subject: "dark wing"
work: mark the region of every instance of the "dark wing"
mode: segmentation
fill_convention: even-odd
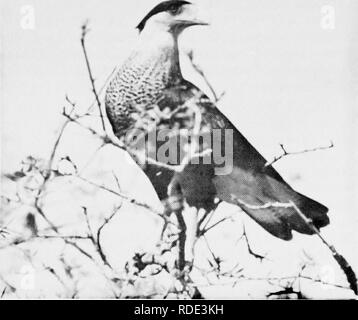
[[[238,205],[257,222],[270,233],[282,239],[287,240],[292,239],[292,230],[307,234],[313,234],[312,229],[303,221],[294,208],[284,208],[270,207],[257,209],[256,207],[278,202],[285,203],[294,202],[297,206],[313,223],[318,229],[329,224],[329,219],[327,215],[328,209],[321,204],[297,192],[290,187],[272,166],[264,166],[267,162],[264,158],[248,141],[224,115],[212,104],[206,103],[203,112],[203,121],[213,129],[233,129],[233,167],[230,173],[223,175],[213,175],[212,180],[216,195],[221,200]],[[192,90],[199,90],[194,85]],[[204,188],[201,192],[205,192]]]
[[[230,174],[222,175],[216,175],[212,180],[215,187],[217,197],[224,201],[237,205],[264,228],[273,235],[285,240],[292,239],[292,230],[307,234],[313,234],[312,230],[302,219],[294,208],[284,208],[270,207],[257,209],[257,207],[278,202],[283,203],[288,203],[292,200],[297,206],[313,223],[318,229],[329,224],[329,219],[327,215],[328,209],[319,203],[297,192],[290,187],[272,166],[264,166],[267,162],[264,158],[248,141],[225,116],[213,104],[205,114],[205,121],[211,124],[212,128],[224,128],[233,130],[233,168]]]

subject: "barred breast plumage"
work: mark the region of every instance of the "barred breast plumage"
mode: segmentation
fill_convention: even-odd
[[[110,83],[106,93],[105,103],[107,114],[117,137],[122,137],[134,123],[139,116],[143,116],[143,112],[156,105],[165,89],[175,85],[175,83],[182,76],[178,70],[174,70],[172,61],[174,58],[175,52],[172,46],[160,47],[155,50],[143,51],[135,51],[120,69]]]

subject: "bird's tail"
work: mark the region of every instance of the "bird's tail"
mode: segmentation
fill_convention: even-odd
[[[329,223],[329,218],[327,214],[328,210],[328,208],[318,202],[303,195],[299,193],[296,193],[297,197],[299,198],[298,203],[298,208],[304,213],[307,218],[311,219],[312,222],[317,229],[319,229],[328,225]]]
[[[315,227],[319,229],[329,224],[328,209],[323,205],[293,190],[288,184],[283,181],[279,181],[266,175],[259,177],[246,177],[241,181],[237,181],[238,175],[234,172],[241,169],[235,169],[230,175],[222,176],[218,176],[213,180],[220,199],[237,205],[259,224],[265,229],[273,235],[284,240],[290,240],[292,237],[292,230],[305,234],[314,234],[312,228],[302,217],[294,207],[280,206],[280,204],[288,204],[292,201],[307,218],[311,220]],[[243,176],[241,171],[240,176]]]

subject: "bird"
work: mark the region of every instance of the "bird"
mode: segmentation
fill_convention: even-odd
[[[195,17],[192,8],[193,4],[188,1],[178,0],[162,1],[147,13],[136,27],[139,33],[138,45],[119,69],[107,87],[105,98],[106,113],[114,133],[127,147],[129,153],[145,173],[167,211],[180,210],[185,202],[192,207],[210,212],[217,207],[218,203],[225,202],[238,206],[267,231],[274,236],[283,240],[290,240],[293,236],[292,231],[310,235],[329,224],[328,208],[316,201],[294,190],[254,147],[206,94],[183,76],[180,63],[180,48],[178,40],[183,31],[190,27],[208,25]],[[206,160],[213,160],[212,155],[204,155],[206,146],[199,145],[199,151],[195,154],[199,161],[188,163],[180,170],[175,170],[171,167],[154,161],[143,161],[143,153],[143,135],[148,137],[155,127],[157,132],[165,130],[175,136],[179,129],[192,129],[196,127],[200,117],[199,128],[212,134],[215,130],[232,131],[232,169],[225,173],[216,174],[217,164]],[[166,143],[157,139],[158,145],[149,144],[149,152],[155,152]],[[175,154],[169,161],[183,161],[182,157]],[[295,206],[273,205],[278,203],[283,204],[291,203]],[[225,139],[225,135],[221,133],[220,138]],[[172,143],[178,143],[173,138]]]

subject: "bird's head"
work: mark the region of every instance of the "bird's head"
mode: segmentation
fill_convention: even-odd
[[[177,35],[181,32],[188,27],[198,25],[209,25],[206,22],[199,20],[195,17],[194,13],[191,9],[192,4],[190,2],[182,0],[167,0],[169,1],[164,1],[155,6],[141,21],[136,28],[141,32],[151,26],[154,26],[163,30],[171,32]]]

